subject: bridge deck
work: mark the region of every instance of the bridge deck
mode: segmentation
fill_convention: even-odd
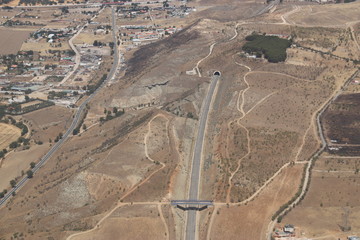
[[[202,205],[211,206],[213,205],[213,201],[207,200],[172,200],[171,203],[171,205]]]

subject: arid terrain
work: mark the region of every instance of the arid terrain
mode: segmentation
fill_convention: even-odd
[[[345,239],[352,235],[360,235],[360,210],[358,189],[360,162],[358,107],[360,99],[359,74],[360,47],[359,2],[340,4],[319,4],[315,2],[244,2],[232,0],[190,0],[185,7],[177,1],[160,3],[145,3],[118,5],[90,3],[87,8],[77,5],[71,7],[37,6],[32,10],[6,15],[22,22],[33,21],[31,33],[21,28],[8,26],[1,29],[7,37],[1,40],[0,54],[16,53],[21,49],[22,64],[16,64],[8,54],[3,59],[1,100],[4,107],[4,120],[1,124],[0,149],[7,148],[0,165],[0,189],[7,200],[0,204],[0,239],[59,239],[74,240],[97,239],[188,239],[188,213],[197,208],[194,239],[277,239],[285,224],[295,225],[294,239]],[[250,37],[259,36],[290,41],[284,51],[285,61],[273,62],[265,50],[248,52],[244,47]],[[198,199],[211,201],[210,207],[199,204],[171,205],[172,201],[189,199],[197,151],[200,155]],[[210,101],[201,150],[196,149],[205,102]],[[214,94],[208,99],[208,90],[217,79]],[[19,32],[23,34],[14,41],[9,40]],[[14,141],[18,141],[15,147],[7,147]],[[25,71],[17,66],[27,66]]]

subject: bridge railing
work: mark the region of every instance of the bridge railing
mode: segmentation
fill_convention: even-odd
[[[171,205],[198,205],[196,206],[201,205],[211,206],[213,205],[213,201],[209,200],[173,200],[169,203],[171,203]]]

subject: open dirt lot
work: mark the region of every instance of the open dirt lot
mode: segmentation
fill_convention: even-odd
[[[8,148],[9,144],[14,141],[16,141],[21,134],[21,130],[17,127],[13,125],[2,123],[0,123],[0,149]]]
[[[30,36],[31,30],[23,30],[4,28],[0,28],[0,36],[1,34],[0,43],[0,55],[5,54],[16,54],[20,49],[24,41]]]

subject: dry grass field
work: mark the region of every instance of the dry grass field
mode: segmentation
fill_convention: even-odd
[[[41,103],[43,102],[39,100],[34,100],[36,101],[33,101],[21,104],[21,108],[27,107],[30,106]]]
[[[50,107],[25,114],[23,117],[28,122],[29,126],[32,131],[32,138],[36,141],[41,141],[45,143],[49,142],[49,138],[53,141],[60,132],[64,133],[67,128],[71,124],[72,118],[72,110],[63,107],[55,106]]]
[[[160,213],[158,207],[155,205],[134,205],[130,206],[126,206],[120,207],[109,216],[101,225],[101,227],[91,232],[70,238],[73,240],[103,239],[117,239],[120,235],[122,239],[132,239],[136,240],[149,239],[167,239],[165,227],[160,217]]]
[[[61,47],[53,47],[50,45],[52,44],[47,42],[39,43],[26,42],[22,44],[21,49],[23,51],[27,51],[31,50],[40,52],[43,55],[48,55],[47,50],[69,50],[71,49],[67,42],[63,42]]]
[[[300,233],[304,236],[312,238],[317,238],[333,240],[342,239],[346,239],[347,236],[360,234],[360,210],[359,189],[359,184],[360,180],[359,176],[356,172],[359,168],[360,158],[346,158],[325,154],[317,160],[312,172],[311,184],[308,192],[304,200],[293,210],[283,218],[283,223],[291,223],[295,225]],[[350,231],[342,231],[342,227],[348,227],[352,227]]]
[[[81,33],[74,39],[73,43],[76,44],[87,44],[92,45],[95,40],[100,41],[104,43],[107,43],[112,41],[111,35],[110,34],[112,33],[106,34],[99,34],[95,35],[91,33]]]
[[[48,145],[36,145],[27,150],[17,150],[10,153],[3,161],[0,168],[0,191],[9,187],[10,187],[10,181],[20,176],[22,176],[22,172],[26,172],[30,167],[30,163],[39,161],[40,157],[44,155],[49,149]]]
[[[354,22],[359,21],[359,17],[358,10],[360,6],[360,2],[355,2],[347,4],[334,4],[322,5],[302,6],[299,11],[295,12],[287,17],[288,21],[298,25],[314,26],[335,27],[345,27],[345,23],[350,22]]]
[[[15,54],[20,50],[23,43],[29,36],[32,31],[30,30],[23,30],[4,28],[0,28],[0,36],[1,34],[0,43],[0,55],[5,54]]]
[[[211,159],[209,166],[209,175],[216,171],[218,175],[217,179],[212,179],[217,183],[215,198],[221,201],[227,199],[233,202],[241,201],[249,197],[260,187],[281,167],[290,161],[305,160],[319,147],[314,124],[314,115],[325,101],[351,76],[355,68],[343,61],[331,59],[311,52],[312,58],[307,59],[307,66],[287,64],[274,64],[242,58],[236,54],[240,47],[235,43],[224,43],[215,47],[213,55],[205,60],[201,68],[206,73],[216,70],[221,70],[223,80],[220,84],[218,95],[222,98],[214,116],[214,124],[211,128],[209,144],[212,153],[205,157]],[[250,31],[244,25],[240,34],[245,34]],[[209,187],[215,182],[209,181]],[[292,55],[287,61],[292,62]],[[219,62],[227,63],[219,66]],[[210,193],[204,193],[206,197]]]
[[[21,130],[15,126],[13,125],[2,123],[0,123],[0,149],[3,149],[8,147],[11,142],[16,141],[21,134]]]
[[[303,167],[303,163],[284,169],[281,173],[256,199],[245,205],[238,206],[222,207],[216,207],[213,214],[215,215],[210,232],[204,231],[203,235],[201,239],[215,240],[216,239],[237,239],[241,240],[258,239],[264,240],[268,224],[272,215],[279,207],[290,199],[295,193],[300,182]],[[208,237],[205,237],[205,232]]]

